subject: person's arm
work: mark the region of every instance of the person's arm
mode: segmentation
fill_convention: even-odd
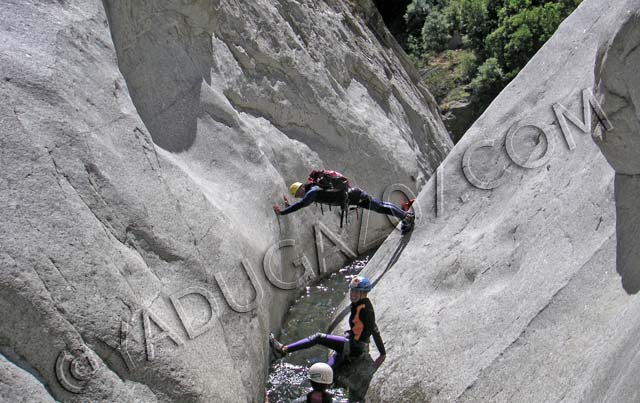
[[[379,331],[377,327],[376,326],[373,332],[372,331],[372,336],[374,340],[376,347],[381,355],[386,355],[386,350],[384,346],[384,344]]]
[[[370,331],[380,355],[374,362],[373,366],[377,369],[382,363],[386,357],[386,350],[382,339],[379,330],[375,321],[375,314],[371,305],[368,310],[366,309],[362,318],[364,324]]]
[[[386,352],[383,341],[380,334],[376,326],[372,335],[377,348],[380,354],[378,358],[374,361],[373,365],[376,370],[384,361],[386,357]]]
[[[318,187],[314,187],[308,191],[307,191],[303,199],[289,206],[284,209],[280,210],[280,215],[284,215],[292,213],[304,207],[307,207],[315,201],[317,193],[319,189]]]

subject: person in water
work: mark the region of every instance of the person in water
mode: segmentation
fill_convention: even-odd
[[[315,363],[310,368],[308,372],[308,379],[309,379],[313,390],[306,395],[295,400],[291,403],[333,403],[333,395],[326,391],[333,382],[333,370],[328,364],[322,363]]]
[[[351,302],[351,310],[349,318],[350,329],[342,336],[330,334],[319,333],[287,345],[283,345],[271,334],[269,339],[272,350],[276,358],[282,358],[287,354],[314,346],[319,344],[335,351],[327,363],[331,368],[336,368],[347,360],[355,358],[368,351],[370,336],[373,338],[380,355],[373,363],[375,370],[382,364],[386,357],[386,352],[382,338],[376,324],[373,306],[367,296],[372,287],[371,282],[364,276],[355,276],[349,284],[349,295]]]
[[[413,212],[409,211],[413,200],[411,200],[401,208],[392,203],[383,201],[371,196],[362,189],[355,187],[350,187],[346,190],[340,191],[324,188],[316,182],[309,182],[305,184],[298,182],[294,182],[289,188],[289,193],[296,198],[301,198],[301,200],[283,208],[274,204],[273,209],[276,215],[285,215],[290,214],[310,205],[314,202],[331,206],[355,206],[371,210],[377,213],[391,215],[401,220],[401,231],[404,233],[410,231],[413,227],[415,216]]]

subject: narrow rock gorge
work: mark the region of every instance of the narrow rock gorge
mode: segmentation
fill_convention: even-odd
[[[246,402],[262,400],[268,360],[266,335],[278,327],[292,297],[308,282],[339,267],[349,257],[378,245],[394,227],[383,217],[354,216],[342,230],[335,210],[324,214],[315,208],[277,220],[270,206],[281,201],[290,181],[304,178],[312,168],[337,169],[378,198],[398,188],[409,194],[421,189],[452,147],[433,100],[404,55],[390,36],[371,2],[269,0],[253,2],[186,0],[176,1],[6,0],[0,13],[0,94],[0,204],[3,214],[0,229],[0,397],[21,389],[32,401],[89,402]]]
[[[33,402],[156,403],[262,402],[269,356],[267,334],[278,329],[291,301],[303,286],[343,265],[348,258],[380,246],[362,273],[375,281],[371,297],[389,356],[372,378],[366,402],[638,402],[640,398],[637,382],[640,318],[638,255],[640,175],[637,71],[640,0],[585,0],[453,148],[431,95],[385,27],[371,0],[262,0],[251,2],[224,0],[4,0],[0,14],[0,208],[0,400]],[[312,168],[336,169],[376,197],[418,194],[415,231],[401,236],[383,216],[352,213],[342,229],[338,212],[312,207],[278,220],[272,211],[293,180],[304,180]]]

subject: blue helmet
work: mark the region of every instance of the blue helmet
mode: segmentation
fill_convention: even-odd
[[[351,290],[363,292],[367,292],[371,291],[372,287],[372,285],[368,278],[367,278],[363,276],[355,276],[351,281],[349,285],[349,289]]]

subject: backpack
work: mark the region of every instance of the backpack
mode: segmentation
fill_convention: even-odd
[[[325,190],[347,192],[351,187],[350,180],[338,172],[330,170],[312,170],[308,177],[307,183],[319,186],[320,187]]]
[[[340,228],[342,228],[345,220],[348,222],[348,192],[351,187],[350,182],[347,177],[336,171],[328,170],[312,170],[308,176],[307,185],[315,185],[327,191],[340,192],[344,195],[344,198],[341,207],[341,211]],[[323,215],[324,213],[321,203],[321,209]]]

